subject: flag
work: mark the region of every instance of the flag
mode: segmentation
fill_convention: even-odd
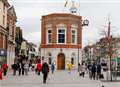
[[[66,0],[64,7],[66,7],[68,3],[68,0]]]

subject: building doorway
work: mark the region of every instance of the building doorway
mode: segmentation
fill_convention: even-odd
[[[57,69],[60,70],[65,70],[65,55],[63,53],[59,53],[61,54],[58,54],[57,59]]]

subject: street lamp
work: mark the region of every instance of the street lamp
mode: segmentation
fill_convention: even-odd
[[[97,62],[100,63],[100,58],[101,50],[100,52],[101,48],[100,46],[102,45],[98,44],[97,45],[96,49],[97,51]]]
[[[86,19],[82,21],[82,28],[84,26],[88,26],[89,24],[89,20]],[[78,73],[79,71],[79,43],[78,45]]]

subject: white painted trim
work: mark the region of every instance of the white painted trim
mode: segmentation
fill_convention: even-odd
[[[65,25],[63,28],[63,26],[59,27],[61,26],[57,27],[57,44],[66,44],[66,40],[67,38],[66,36],[67,34]],[[59,29],[64,29],[65,31],[65,42],[63,43],[58,43],[58,30],[61,30]]]
[[[46,40],[47,44],[52,44],[52,28],[47,28],[46,31],[46,36],[47,34]],[[48,30],[51,30],[51,43],[48,42]]]
[[[76,45],[77,43],[77,28],[73,27],[71,29],[71,44]],[[72,30],[75,30],[76,34],[75,32],[75,43],[72,43]]]

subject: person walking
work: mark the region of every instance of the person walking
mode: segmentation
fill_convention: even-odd
[[[48,76],[49,70],[49,66],[45,61],[42,66],[43,79],[43,83],[45,84]]]
[[[27,60],[24,66],[25,75],[28,75],[29,65],[28,61]]]
[[[55,68],[55,64],[53,63],[51,65],[51,69],[53,75]]]
[[[86,67],[84,63],[82,63],[81,68],[81,72],[84,79],[86,68]]]
[[[80,77],[81,75],[81,65],[82,64],[78,63],[78,71]]]
[[[71,73],[72,68],[72,64],[70,63],[67,64],[68,69],[68,73]]]
[[[13,75],[14,77],[16,74],[17,68],[18,70],[18,66],[15,62],[13,65],[12,63]]]
[[[37,66],[37,73],[39,76],[42,68],[42,66],[40,62],[40,61],[38,61]]]
[[[22,75],[24,75],[24,67],[25,63],[26,62],[22,61],[21,68]]]
[[[90,80],[92,78],[92,74],[91,71],[92,65],[90,64],[88,64],[87,67],[88,72]]]
[[[96,64],[94,62],[91,68],[91,74],[92,75],[91,78],[92,76],[91,80],[93,78],[95,81],[96,71]]]
[[[18,65],[19,69],[18,67],[19,77],[21,75],[22,65],[22,63],[18,63]]]
[[[7,71],[8,67],[7,63],[4,63],[2,66],[4,76],[6,76],[7,75]]]
[[[96,78],[97,80],[100,79],[101,71],[101,66],[99,62],[97,65],[97,73]]]
[[[39,74],[37,72],[37,62],[35,65],[35,74]]]

